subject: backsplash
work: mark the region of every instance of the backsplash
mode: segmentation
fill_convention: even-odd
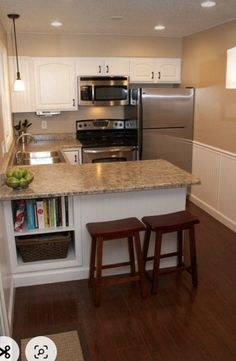
[[[120,119],[136,117],[135,116],[133,107],[126,107],[119,106],[115,107],[80,107],[78,111],[61,112],[61,114],[48,117],[42,116],[38,116],[34,113],[17,113],[13,114],[13,125],[17,125],[19,121],[24,122],[26,118],[30,124],[31,123],[33,124],[28,128],[28,132],[32,134],[72,133],[76,132],[75,126],[76,120],[91,119],[101,119],[105,118],[110,119]],[[42,127],[46,125],[46,129]]]

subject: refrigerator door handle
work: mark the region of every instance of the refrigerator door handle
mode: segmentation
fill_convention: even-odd
[[[138,159],[140,160],[142,159],[143,147],[143,114],[142,97],[142,89],[140,88],[138,92],[138,110],[137,108],[138,116]]]

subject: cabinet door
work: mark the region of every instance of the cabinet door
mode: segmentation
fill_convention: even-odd
[[[76,75],[78,76],[103,75],[104,65],[103,60],[100,58],[77,58],[76,61]]]
[[[25,91],[21,92],[15,92],[13,89],[13,85],[16,78],[16,61],[15,57],[8,57],[9,65],[9,76],[11,96],[12,110],[13,113],[22,112],[32,112],[35,110],[34,99],[34,86],[32,72],[32,59],[28,57],[19,57],[19,67],[21,75],[21,79],[25,82]]]
[[[130,60],[130,81],[133,82],[139,82],[152,83],[154,82],[155,72],[154,74],[155,68],[155,59],[147,58],[135,58]]]
[[[81,164],[81,150],[79,149],[75,149],[77,150],[63,150],[63,151],[71,164]]]
[[[76,96],[75,65],[74,59],[68,58],[34,58],[33,61],[34,66],[35,86],[36,106],[36,110],[76,110],[76,106],[75,102]]]
[[[127,58],[108,58],[104,59],[104,66],[103,71],[104,69],[104,75],[109,75],[114,76],[118,75],[125,76],[129,76],[130,74],[130,60]]]
[[[155,72],[155,78],[156,82],[165,83],[180,83],[181,81],[181,59],[177,58],[159,58],[161,59],[156,59]]]

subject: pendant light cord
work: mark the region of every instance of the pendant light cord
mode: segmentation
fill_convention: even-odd
[[[17,46],[16,33],[15,22],[15,18],[11,19],[13,20],[13,22],[14,35],[15,47],[16,58],[17,72],[17,79],[20,79],[19,65],[18,60],[18,51]]]

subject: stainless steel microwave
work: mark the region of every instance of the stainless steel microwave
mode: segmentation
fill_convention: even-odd
[[[99,106],[110,106],[129,105],[129,82],[127,76],[82,76],[78,78],[78,104],[83,105],[92,106],[90,105]]]

